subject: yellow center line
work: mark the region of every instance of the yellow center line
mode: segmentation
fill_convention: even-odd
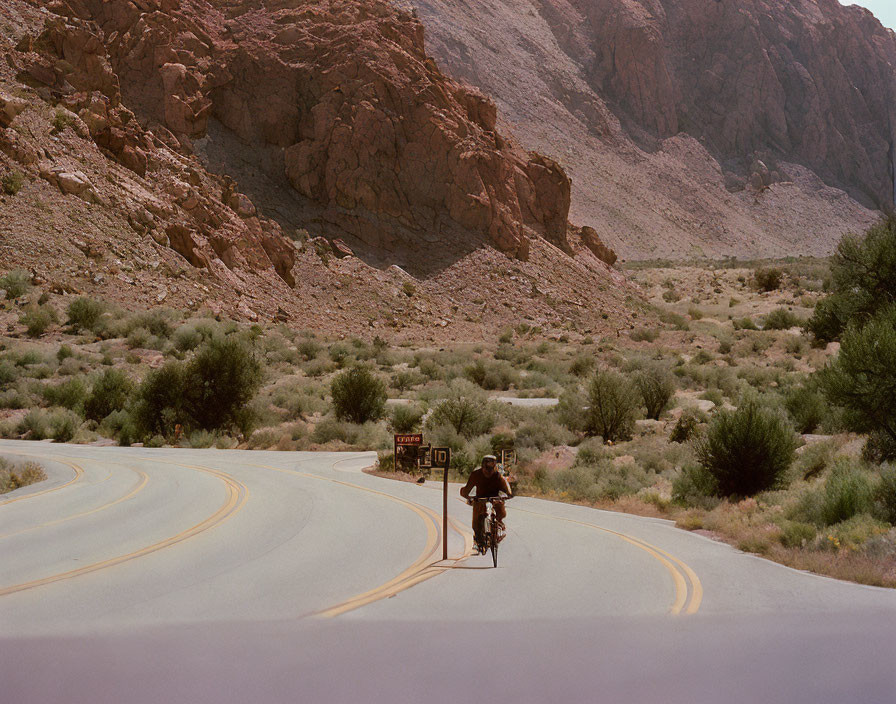
[[[304,472],[265,465],[248,464],[251,466],[328,482],[341,485],[374,494],[400,504],[414,512],[423,520],[427,530],[426,543],[421,553],[412,565],[387,582],[337,604],[316,612],[314,615],[331,618],[395,595],[419,583],[446,571],[450,567],[439,567],[440,560],[432,559],[439,547],[440,527],[440,518],[435,512],[427,507],[399,498],[387,493],[341,480],[325,477]],[[464,540],[464,554],[450,560],[455,562],[468,557],[472,546],[472,536],[469,537],[451,520],[452,528],[458,532]],[[340,463],[350,461],[357,458],[345,458],[333,462],[332,467]]]
[[[141,480],[136,487],[127,494],[113,501],[93,509],[77,514],[69,516],[11,533],[4,534],[0,534],[0,539],[11,537],[35,530],[50,527],[61,523],[91,515],[126,501],[132,498],[142,491],[146,486],[148,482],[148,475],[141,471],[136,471]]]
[[[75,476],[69,481],[62,485],[36,492],[27,494],[16,498],[0,501],[0,505],[10,504],[15,502],[33,498],[63,489],[69,486],[80,479],[84,475],[84,470],[75,463],[56,457],[55,461],[70,467],[75,471]],[[10,454],[23,457],[42,458],[46,459],[46,456],[34,453],[20,452],[8,452],[4,449],[4,454]]]
[[[227,500],[216,512],[199,523],[169,538],[127,554],[111,558],[62,573],[0,589],[0,597],[14,593],[79,576],[123,563],[152,553],[179,543],[219,525],[233,516],[245,505],[249,494],[248,488],[225,473],[205,467],[183,464],[147,457],[139,458],[154,462],[174,465],[207,473],[223,481],[227,489]]]
[[[613,535],[646,552],[663,565],[671,575],[675,589],[675,597],[669,613],[675,616],[683,612],[690,615],[696,613],[702,601],[703,592],[701,583],[695,572],[684,562],[665,551],[643,540],[609,529],[592,524],[572,519],[552,516],[524,509],[516,508],[515,510],[550,519],[576,524]],[[688,595],[690,591],[690,601],[688,604]],[[688,579],[690,583],[690,590],[688,589]],[[681,566],[681,572],[676,566]]]

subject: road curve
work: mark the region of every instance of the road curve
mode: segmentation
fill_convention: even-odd
[[[759,701],[746,694],[777,687],[784,701],[896,701],[893,653],[896,593],[801,573],[734,550],[660,521],[528,498],[512,500],[498,570],[487,557],[470,557],[469,508],[454,496],[450,502],[449,561],[441,559],[441,487],[386,481],[359,471],[373,460],[371,453],[294,453],[87,447],[3,441],[0,454],[41,459],[51,479],[5,496],[0,511],[0,675],[18,702],[91,701],[283,701],[303,694],[322,701],[406,701],[412,694],[446,702],[464,692],[502,701],[539,701],[536,692],[566,692],[568,701],[593,701],[594,691],[617,693],[611,701],[718,701]],[[851,665],[848,674],[825,663],[832,655]],[[236,679],[232,658],[246,665]],[[52,657],[51,671],[37,664]]]

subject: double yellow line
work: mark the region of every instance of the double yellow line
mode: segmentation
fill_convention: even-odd
[[[186,540],[223,523],[237,513],[245,504],[248,498],[249,491],[247,487],[223,472],[200,466],[187,465],[150,458],[140,458],[191,469],[212,475],[221,480],[227,488],[227,498],[220,508],[210,516],[193,526],[175,535],[151,545],[124,555],[117,556],[72,570],[16,585],[0,589],[0,597],[52,583],[76,577],[123,563],[152,553]]]
[[[0,505],[10,504],[15,502],[33,498],[57,491],[67,487],[79,480],[84,474],[83,469],[71,462],[60,458],[53,458],[57,461],[72,468],[75,472],[75,476],[67,482],[61,485],[40,491],[26,494],[16,498],[0,501]],[[34,457],[39,458],[43,456],[31,453],[15,452],[10,454],[25,457]]]
[[[460,528],[453,519],[449,519],[450,526],[464,539],[464,551],[462,555],[449,559],[447,564],[437,556],[440,545],[440,529],[441,519],[434,511],[426,507],[377,490],[340,480],[303,472],[266,465],[248,464],[250,466],[337,484],[377,495],[406,507],[420,517],[425,524],[427,533],[426,544],[417,559],[406,569],[397,576],[381,585],[339,603],[316,612],[312,615],[330,618],[346,613],[383,599],[389,598],[420,583],[445,572],[457,562],[470,556],[472,548],[472,534]],[[342,459],[333,463],[334,470],[336,464],[350,460]]]
[[[683,614],[690,615],[697,613],[702,602],[703,592],[702,585],[694,570],[683,561],[658,547],[638,538],[589,523],[572,519],[552,516],[528,510],[516,508],[515,510],[549,519],[575,524],[612,535],[644,551],[663,565],[672,577],[675,591],[675,596],[669,610],[669,614],[676,615]]]

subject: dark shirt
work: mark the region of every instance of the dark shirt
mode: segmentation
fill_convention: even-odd
[[[488,477],[481,467],[473,471],[470,476],[467,483],[460,491],[461,495],[467,499],[474,488],[477,490],[475,496],[483,498],[497,497],[501,491],[505,492],[508,496],[511,495],[511,490],[506,480],[497,469]]]

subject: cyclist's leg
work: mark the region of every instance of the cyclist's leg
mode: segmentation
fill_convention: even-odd
[[[495,501],[493,505],[495,510],[496,518],[499,524],[499,528],[504,528],[504,520],[506,516],[506,510],[505,505],[503,501]]]
[[[486,513],[486,507],[484,503],[480,502],[473,502],[473,511],[472,526],[474,534],[474,541],[477,546],[482,544],[483,540],[484,526],[484,521]]]

